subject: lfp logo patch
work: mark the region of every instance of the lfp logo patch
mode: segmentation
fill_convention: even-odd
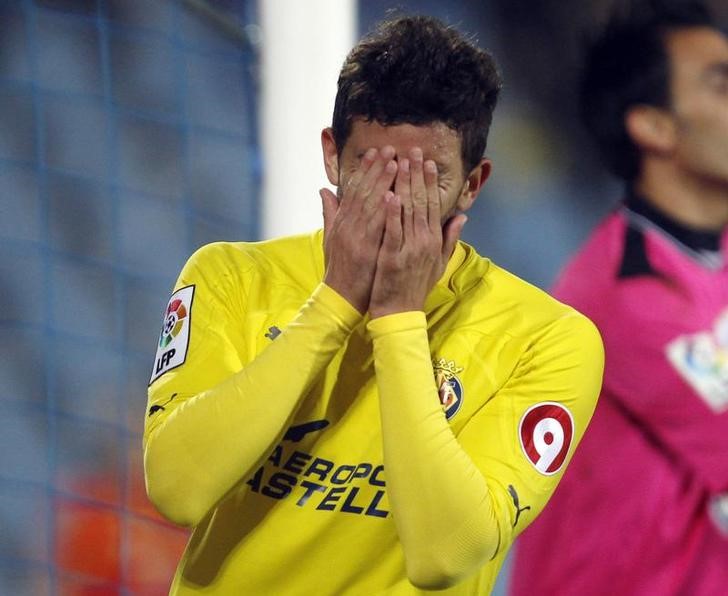
[[[433,360],[434,374],[440,402],[448,420],[452,418],[461,408],[463,400],[463,387],[461,382],[457,375],[463,371],[463,368],[456,365],[454,361],[446,361],[443,357],[438,360]]]
[[[185,321],[188,317],[188,310],[181,298],[176,298],[169,302],[167,307],[162,331],[160,335],[159,348],[166,348],[185,326]]]
[[[525,455],[540,473],[546,475],[552,475],[558,472],[562,467],[570,448],[574,433],[574,425],[573,418],[569,410],[561,404],[554,402],[544,402],[531,406],[522,416],[519,426],[519,435],[521,446]]]
[[[194,286],[187,286],[176,291],[171,297],[166,308],[156,354],[155,362],[150,380],[150,384],[166,372],[181,365],[185,362],[189,342],[191,318],[191,310],[194,293]]]

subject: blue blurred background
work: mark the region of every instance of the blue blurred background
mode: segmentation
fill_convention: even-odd
[[[262,182],[269,169],[261,156],[259,115],[261,38],[256,2],[239,0],[0,0],[0,534],[0,594],[165,594],[186,533],[160,519],[145,499],[141,463],[141,434],[149,375],[164,304],[182,264],[197,247],[216,240],[259,240]],[[358,33],[364,33],[392,7],[439,16],[476,37],[500,62],[506,83],[488,145],[495,171],[472,212],[464,237],[482,253],[531,282],[547,289],[566,258],[622,192],[602,171],[577,122],[574,92],[582,35],[603,17],[607,2],[501,0],[462,2],[359,0],[357,12]],[[311,196],[311,210],[320,210],[318,197]],[[505,573],[495,592],[504,593]]]

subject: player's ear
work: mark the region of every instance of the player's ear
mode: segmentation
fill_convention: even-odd
[[[330,127],[322,129],[321,140],[323,155],[325,169],[328,180],[333,186],[338,186],[339,182],[339,166],[338,153],[332,130]]]
[[[459,211],[464,212],[471,208],[481,189],[490,175],[492,167],[492,162],[486,158],[482,158],[478,164],[470,171],[466,179],[456,206]]]
[[[674,119],[668,111],[656,106],[646,105],[638,105],[629,109],[625,115],[625,128],[632,141],[642,150],[662,154],[668,153],[673,149],[676,138],[676,131]]]

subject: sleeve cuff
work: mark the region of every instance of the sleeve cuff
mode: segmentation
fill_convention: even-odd
[[[329,286],[322,282],[317,286],[312,295],[312,299],[333,316],[345,328],[350,332],[364,318],[349,302]]]
[[[384,316],[368,321],[367,328],[373,340],[383,336],[404,331],[422,329],[427,330],[427,323],[424,311],[409,311]]]

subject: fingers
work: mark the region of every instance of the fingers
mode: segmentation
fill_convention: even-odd
[[[370,170],[372,166],[376,163],[379,151],[375,148],[369,148],[364,154],[361,159],[358,167],[347,181],[341,193],[342,201],[347,201],[355,197],[360,184],[365,176]]]
[[[424,164],[424,181],[426,189],[427,199],[427,219],[431,233],[440,234],[442,229],[441,217],[440,213],[441,209],[438,182],[438,173],[436,163],[431,160],[427,160]]]
[[[398,213],[400,214],[401,224],[403,227],[402,232],[405,238],[412,238],[413,230],[413,209],[411,179],[411,161],[407,158],[402,158],[399,163],[399,167],[397,177],[395,184],[395,194],[397,195],[400,206]]]
[[[394,148],[390,146],[385,146],[378,153],[378,157],[369,169],[364,175],[357,190],[357,200],[362,201],[361,206],[365,212],[370,213],[381,208],[381,203],[384,198],[384,194],[391,188],[398,170],[397,162],[394,160],[395,154]]]
[[[410,150],[411,176],[411,197],[413,213],[413,218],[417,224],[427,223],[427,190],[424,177],[423,152],[418,146]]]
[[[402,203],[405,197],[409,201],[411,189],[410,188],[411,181],[410,180],[410,162],[408,158],[404,157],[398,160],[398,171],[395,183],[394,193],[401,199]]]
[[[359,166],[347,181],[343,190],[339,188],[341,200],[338,206],[339,216],[353,222],[366,222],[357,229],[364,231],[364,237],[371,241],[382,242],[385,228],[392,230],[390,206],[395,195],[400,220],[399,231],[401,245],[408,244],[410,238],[422,236],[423,241],[427,237],[438,245],[438,251],[443,248],[443,230],[441,222],[441,206],[437,164],[431,159],[425,160],[422,148],[414,147],[409,150],[408,156],[400,156],[397,162],[394,146],[368,149],[361,158]],[[338,213],[331,191],[321,191],[324,208],[324,227],[328,230],[333,224],[333,214]],[[452,249],[464,224],[462,218],[452,218],[448,228],[450,234],[448,250]]]
[[[383,209],[384,194],[391,188],[396,176],[398,167],[394,159],[396,150],[391,146],[385,146],[380,149],[374,148],[368,149],[361,158],[359,165],[339,191],[341,198],[341,205],[345,213],[362,213],[368,218],[378,219],[383,223],[384,215],[378,217],[377,213]]]
[[[386,208],[386,220],[384,236],[382,242],[382,249],[390,253],[395,253],[399,251],[401,246],[402,240],[401,200],[399,196],[388,191],[385,198]]]

